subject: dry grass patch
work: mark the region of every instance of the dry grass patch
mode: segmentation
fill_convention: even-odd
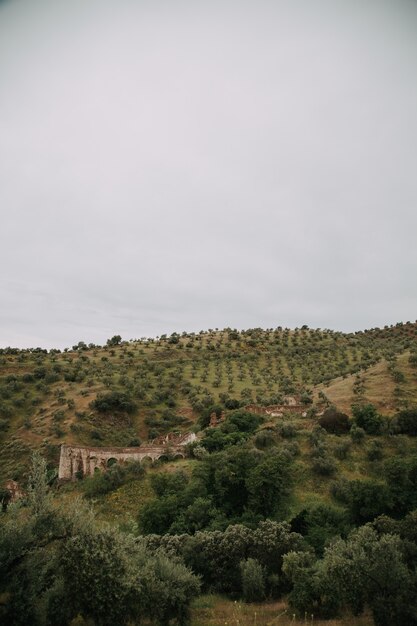
[[[304,624],[326,626],[373,626],[373,621],[370,615],[366,615],[358,617],[348,616],[339,619],[327,620],[319,620],[308,614],[300,620],[295,616],[284,601],[247,604],[239,601],[234,601],[220,596],[210,595],[203,595],[196,599],[192,606],[191,626],[292,626]]]

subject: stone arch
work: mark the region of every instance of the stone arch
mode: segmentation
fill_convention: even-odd
[[[107,468],[111,468],[112,466],[117,464],[118,462],[118,461],[115,457],[111,457],[107,459],[106,466]]]
[[[153,464],[153,460],[150,456],[146,456],[141,459],[141,464],[146,465],[144,466],[149,466]]]
[[[179,452],[175,453],[175,454],[173,458],[173,460],[184,459],[185,457],[185,455]]]
[[[159,456],[157,460],[158,460],[158,463],[165,463],[169,461],[170,460],[168,455],[167,454],[163,454]]]

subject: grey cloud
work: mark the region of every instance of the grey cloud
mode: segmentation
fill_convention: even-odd
[[[417,85],[415,80],[417,7],[415,3],[371,1],[355,6],[349,0],[229,2],[75,0],[12,0],[0,4],[0,144],[1,276],[0,345],[69,345],[81,339],[101,342],[116,332],[128,338],[187,329],[308,324],[349,330],[416,318]]]

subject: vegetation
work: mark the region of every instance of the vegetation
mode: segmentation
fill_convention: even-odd
[[[0,349],[0,477],[2,481],[0,527],[0,621],[9,624],[90,624],[181,623],[205,624],[203,604],[227,612],[224,621],[247,623],[230,609],[250,616],[252,625],[268,606],[301,620],[313,615],[315,620],[342,617],[350,624],[416,625],[417,509],[417,371],[413,358],[417,352],[417,325],[409,323],[350,334],[304,328],[189,333],[125,342],[116,334],[102,347],[80,342],[69,351]],[[198,433],[198,440],[186,448],[186,459],[159,462],[148,468],[138,463],[114,465],[107,470],[62,486],[55,481],[60,444],[135,446],[165,434],[192,430]],[[7,479],[17,480],[24,497],[12,502],[11,492],[2,483]],[[38,452],[29,468],[32,451]]]

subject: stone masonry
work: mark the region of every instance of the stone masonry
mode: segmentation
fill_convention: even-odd
[[[196,439],[195,433],[189,433],[189,437],[182,437],[181,442],[174,445],[152,445],[127,448],[115,447],[87,447],[63,445],[61,447],[58,478],[62,480],[74,480],[78,473],[83,476],[90,475],[97,470],[105,471],[112,463],[123,463],[131,461],[137,461],[142,462],[146,460],[153,462],[160,458],[169,454],[179,457],[185,457],[184,446]]]

